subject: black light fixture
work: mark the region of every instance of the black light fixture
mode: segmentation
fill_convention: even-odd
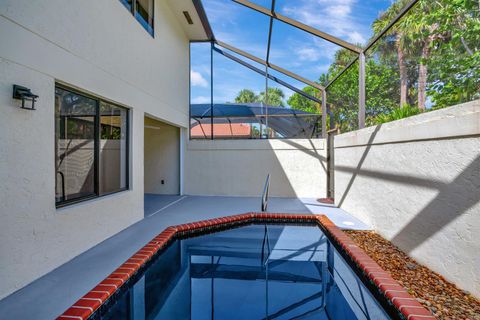
[[[39,96],[32,93],[31,89],[21,86],[17,85],[13,85],[13,99],[18,99],[22,101],[22,105],[21,108],[29,110],[35,110],[35,104],[36,100]],[[31,107],[25,107],[25,101],[31,101]]]

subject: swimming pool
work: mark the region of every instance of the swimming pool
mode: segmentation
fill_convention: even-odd
[[[247,214],[181,225],[168,228],[128,260],[108,277],[65,312],[59,319],[240,319],[389,319],[396,318],[415,319],[415,313],[425,319],[430,317],[412,297],[325,217],[313,216]]]
[[[143,319],[290,319],[294,318],[313,319],[363,319],[366,313],[374,315],[373,319],[390,319],[360,281],[355,281],[353,272],[348,269],[324,234],[315,226],[288,226],[262,224],[247,226],[193,238],[174,241],[169,247],[123,295],[107,312],[103,319],[131,319],[130,314]],[[351,281],[359,295],[344,289]]]

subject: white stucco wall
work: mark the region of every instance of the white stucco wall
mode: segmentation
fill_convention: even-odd
[[[70,1],[58,0],[41,1],[19,0],[1,0],[0,6],[0,107],[2,114],[0,121],[0,298],[4,297],[142,218],[143,214],[143,158],[144,112],[181,127],[188,125],[189,41],[165,1],[156,1],[155,20],[155,39],[150,36],[118,0],[91,1],[81,0]],[[130,190],[60,209],[55,209],[54,122],[54,82],[60,82],[128,107],[131,111],[130,142]],[[18,101],[11,99],[13,83],[31,88],[32,92],[39,95],[36,111],[21,110]]]
[[[179,194],[180,190],[180,132],[179,128],[150,118],[145,118],[145,126],[144,141],[145,145],[144,150],[144,185],[145,193],[174,195]],[[164,184],[160,184],[163,179]]]
[[[325,143],[324,139],[290,139],[288,140],[221,140],[207,141],[192,140],[187,142],[185,157],[185,169],[187,178],[185,182],[185,194],[194,195],[261,196],[267,174],[271,174],[271,182],[270,195],[286,197],[325,197],[326,191],[326,156]]]
[[[438,272],[462,288],[480,297],[480,243],[477,236],[480,231],[480,100],[470,103],[436,111],[378,126],[336,136],[335,141],[335,198],[337,204],[372,226],[381,234],[421,263]]]

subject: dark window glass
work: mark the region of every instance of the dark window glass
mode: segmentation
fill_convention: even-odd
[[[149,34],[153,36],[154,32],[154,0],[120,0],[121,3],[130,11]]]
[[[56,203],[59,205],[105,194],[128,189],[128,110],[124,108],[62,88],[56,88],[55,105],[55,117]]]
[[[95,195],[95,129],[96,101],[92,99],[70,92],[60,89],[56,89],[55,109],[56,129],[56,198],[57,202],[70,200]]]
[[[102,101],[100,104],[100,155],[100,194],[109,193],[126,188],[127,182],[126,170],[128,157],[127,156],[127,110]]]
[[[135,16],[137,19],[148,32],[152,35],[153,35],[153,27],[154,5],[154,0],[136,0],[135,12]]]

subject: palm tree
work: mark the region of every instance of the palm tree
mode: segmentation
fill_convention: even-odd
[[[269,87],[267,93],[267,101],[265,101],[265,92],[261,92],[258,96],[257,98],[257,102],[263,102],[267,104],[267,105],[285,107],[285,105],[284,101],[285,95],[281,89],[273,87]]]
[[[257,101],[259,99],[258,98],[255,93],[251,90],[247,89],[242,89],[237,95],[236,99],[235,97],[235,102],[238,103],[253,103]]]
[[[408,86],[408,77],[406,63],[406,58],[403,40],[404,36],[404,32],[400,23],[396,23],[386,34],[394,37],[394,44],[397,54],[397,61],[399,69],[400,87],[400,106],[407,104]],[[376,35],[383,30],[392,20],[409,1],[407,0],[398,0],[373,23],[373,30]],[[389,52],[389,47],[384,43],[380,47],[385,53]]]
[[[422,110],[426,110],[426,95],[428,72],[428,61],[431,55],[433,44],[438,41],[445,41],[449,34],[442,29],[438,17],[443,8],[441,1],[430,2],[424,1],[419,1],[409,14],[402,19],[401,23],[401,27],[404,31],[404,36],[409,43],[414,48],[420,48],[420,57],[418,67],[417,100],[418,108]]]

